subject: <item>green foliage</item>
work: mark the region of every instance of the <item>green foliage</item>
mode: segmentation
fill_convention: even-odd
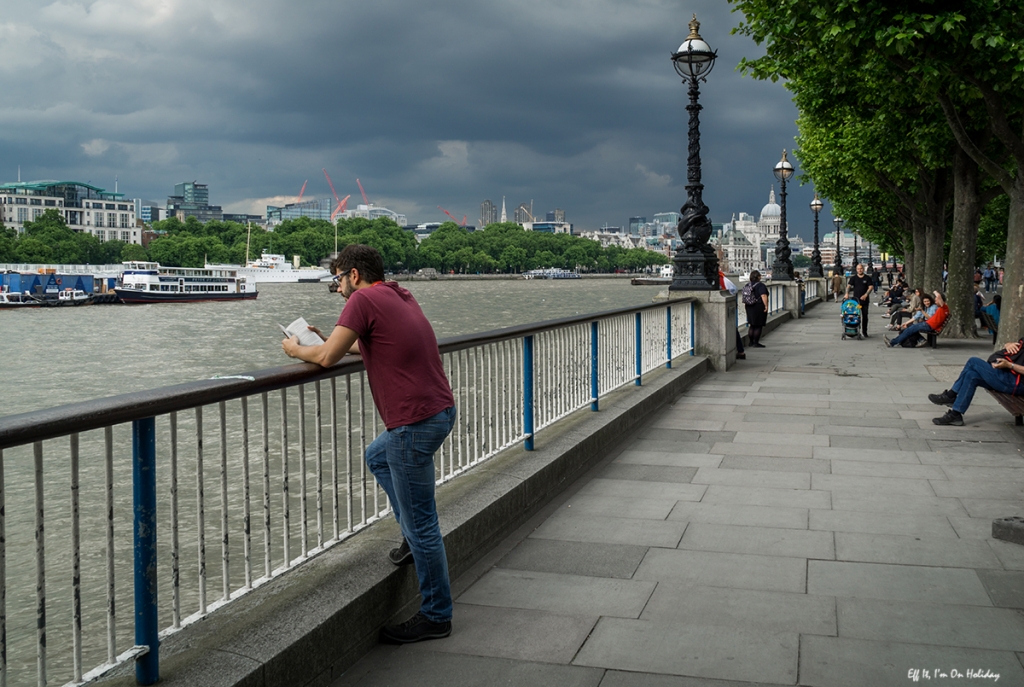
[[[213,221],[203,224],[189,216],[184,222],[172,217],[151,225],[158,236],[148,244],[148,250],[116,241],[100,242],[91,235],[68,230],[58,212],[50,211],[34,223],[28,223],[21,239],[0,229],[0,260],[25,262],[108,263],[129,260],[151,260],[168,266],[201,267],[208,263],[243,264],[247,258],[257,258],[263,251],[289,256],[298,255],[303,265],[317,265],[337,249],[356,243],[373,246],[381,252],[387,271],[400,271],[431,267],[441,272],[476,273],[519,273],[529,269],[555,267],[587,271],[638,270],[668,262],[667,256],[641,248],[624,250],[616,246],[603,250],[597,242],[572,235],[529,232],[516,223],[496,223],[473,233],[453,222],[445,222],[418,246],[414,235],[387,218],[355,218],[338,220],[337,224],[305,217],[283,221],[271,231],[254,225],[250,227],[232,222]]]
[[[803,254],[794,254],[792,257],[792,262],[795,268],[808,268],[811,264],[811,259]]]

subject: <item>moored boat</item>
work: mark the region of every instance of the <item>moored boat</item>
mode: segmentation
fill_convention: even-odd
[[[286,259],[285,255],[263,252],[259,259],[248,261],[244,267],[232,265],[206,264],[206,268],[217,269],[228,269],[235,270],[240,277],[245,277],[250,284],[263,283],[318,283],[326,277],[330,277],[330,272],[325,269],[296,267]]]
[[[547,268],[543,269],[530,270],[523,273],[523,279],[579,279],[583,277],[577,272],[557,268]]]
[[[125,267],[121,280],[121,285],[113,289],[121,301],[130,304],[145,303],[219,301],[255,299],[258,295],[256,287],[238,274],[238,268],[222,267],[189,268],[165,267],[153,262],[132,262],[123,263]]]
[[[28,294],[19,292],[0,291],[0,309],[36,308],[42,307],[42,303],[38,300],[33,298]]]

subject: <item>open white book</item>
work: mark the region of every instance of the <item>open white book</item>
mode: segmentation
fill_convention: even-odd
[[[300,344],[304,346],[313,346],[322,344],[323,340],[313,331],[308,328],[308,323],[304,318],[300,317],[287,326],[277,324],[286,337],[297,336]]]

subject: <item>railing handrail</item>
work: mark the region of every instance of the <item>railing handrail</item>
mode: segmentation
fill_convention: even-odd
[[[0,450],[141,419],[277,390],[300,383],[314,382],[364,370],[361,356],[347,357],[328,369],[309,363],[297,363],[107,397],[0,417]],[[487,343],[496,343],[576,324],[607,319],[624,314],[664,308],[666,303],[660,302],[550,320],[446,338],[438,341],[441,354],[458,351]],[[679,304],[693,302],[695,298],[679,298],[669,302]]]

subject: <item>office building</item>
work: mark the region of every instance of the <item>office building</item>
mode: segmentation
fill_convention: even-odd
[[[134,202],[136,217],[145,224],[150,224],[167,218],[166,206],[161,202],[136,198]]]
[[[644,226],[647,222],[646,217],[636,216],[638,217],[630,217],[628,222],[629,234],[636,236],[644,235],[643,230]]]
[[[497,207],[489,198],[481,204],[480,219],[480,226],[485,227],[491,224],[498,222],[499,216],[499,212]]]
[[[203,223],[215,220],[219,221],[223,219],[223,214],[221,206],[209,205],[209,192],[208,185],[193,181],[180,183],[175,185],[174,195],[168,197],[166,209],[168,217],[177,217],[181,222],[191,215]]]
[[[0,183],[0,215],[5,225],[19,232],[24,231],[24,223],[36,220],[49,208],[60,212],[71,230],[90,233],[102,241],[117,240],[137,244],[141,242],[140,229],[136,225],[135,204],[121,194],[76,181],[46,181]]]
[[[513,213],[513,221],[519,224],[523,224],[526,222],[534,222],[532,213],[530,210],[530,206],[525,203],[520,203]]]

